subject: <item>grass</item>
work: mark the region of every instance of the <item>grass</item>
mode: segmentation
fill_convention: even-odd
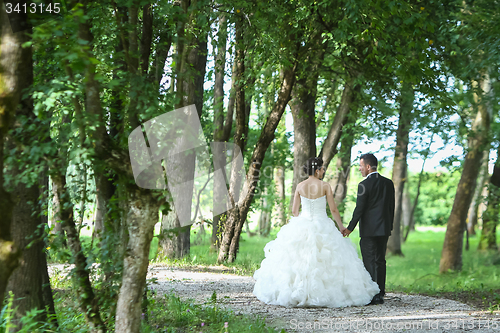
[[[196,233],[196,229],[191,234],[192,243],[190,249],[190,255],[182,259],[161,259],[157,258],[158,240],[155,236],[152,242],[150,252],[150,261],[157,263],[161,263],[167,265],[188,268],[208,268],[217,264],[217,259],[218,253],[210,250],[210,235],[207,233],[202,236]],[[245,233],[243,233],[240,242],[240,248],[237,259],[234,263],[225,263],[223,266],[223,271],[229,272],[240,275],[253,275],[253,272],[259,268],[261,262],[264,258],[264,246],[270,241],[276,238],[277,231],[273,231],[269,237],[260,237],[258,236],[250,237]]]
[[[463,252],[463,269],[459,272],[449,272],[445,274],[439,274],[439,265],[444,237],[445,229],[419,230],[413,233],[407,243],[403,244],[404,257],[388,257],[388,283],[390,288],[402,290],[406,288],[415,292],[424,292],[428,293],[454,291],[471,289],[478,290],[494,288],[500,284],[500,257],[496,251],[486,252],[477,251],[478,236],[470,239],[470,249]]]
[[[209,301],[211,304],[205,306],[194,304],[181,300],[173,294],[167,294],[161,297],[149,297],[150,301],[148,313],[143,315],[142,333],[157,332],[214,332],[275,332],[275,330],[265,326],[264,320],[260,318],[251,318],[247,316],[237,315],[230,311],[218,307],[215,293]]]
[[[462,256],[463,266],[461,271],[450,271],[444,274],[439,274],[439,265],[444,237],[446,229],[444,227],[438,228],[417,228],[417,231],[411,234],[408,240],[402,247],[404,257],[388,257],[387,262],[387,290],[392,291],[449,298],[463,302],[485,310],[496,311],[500,310],[500,255],[498,251],[477,251],[477,246],[479,239],[479,235],[469,238],[470,250],[464,250]],[[499,232],[496,237],[500,237]]]

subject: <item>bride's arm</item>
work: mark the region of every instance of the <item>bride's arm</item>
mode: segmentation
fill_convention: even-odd
[[[334,200],[333,196],[333,192],[331,188],[330,184],[326,183],[326,194],[327,200],[332,216],[336,222],[338,226],[340,232],[341,232],[346,229],[343,225],[341,217]]]
[[[296,217],[299,215],[300,205],[301,205],[301,201],[299,193],[299,186],[297,186],[294,196],[294,199],[292,211],[292,215]]]

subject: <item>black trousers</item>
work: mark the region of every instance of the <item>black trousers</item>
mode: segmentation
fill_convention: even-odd
[[[375,237],[362,237],[360,241],[360,246],[363,262],[366,269],[369,273],[374,281],[378,284],[380,291],[379,295],[384,296],[385,294],[386,268],[386,264],[385,255],[389,236],[377,236]]]

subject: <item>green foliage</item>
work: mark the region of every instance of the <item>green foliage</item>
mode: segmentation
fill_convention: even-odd
[[[415,220],[416,224],[425,225],[445,225],[451,212],[456,192],[457,187],[461,174],[459,170],[451,172],[433,172],[435,173],[424,172],[418,204],[415,211]],[[410,191],[410,195],[413,199],[416,194],[416,185],[418,181],[418,174],[414,174],[410,173],[409,177]]]
[[[12,307],[14,299],[14,296],[10,290],[9,295],[9,297],[5,299],[5,306],[4,304],[0,313],[0,333],[9,333],[10,329],[15,327],[15,326],[11,321],[13,314],[16,311]]]
[[[19,319],[20,329],[12,322],[17,308],[12,308],[14,296],[10,290],[9,292],[9,297],[5,299],[3,308],[0,314],[0,333],[7,333],[12,332],[27,333],[52,332],[56,330],[53,324],[54,316],[50,315],[47,321],[38,321],[39,315],[49,310],[47,309],[33,309],[27,312],[26,315]]]

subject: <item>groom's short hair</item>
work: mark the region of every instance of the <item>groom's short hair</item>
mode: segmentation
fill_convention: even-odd
[[[368,164],[371,168],[376,169],[377,169],[378,164],[378,160],[377,159],[374,155],[370,153],[367,153],[360,156],[360,160],[363,159],[365,164]]]

